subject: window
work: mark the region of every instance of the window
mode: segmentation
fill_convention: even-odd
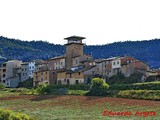
[[[58,84],[61,85],[61,80],[58,80]]]
[[[43,78],[41,78],[41,81],[43,81]]]
[[[81,75],[80,71],[78,74]]]
[[[25,71],[27,71],[27,68],[25,68]]]
[[[119,61],[117,61],[117,64],[119,64]]]
[[[62,66],[62,61],[61,64]]]
[[[66,82],[66,79],[64,79],[64,82]]]
[[[67,79],[67,85],[71,84],[70,83],[69,79]]]
[[[78,60],[76,60],[76,64],[78,64]]]
[[[43,73],[40,74],[43,75]]]
[[[47,75],[47,72],[46,73]]]
[[[113,65],[115,65],[115,62],[113,62]]]
[[[3,78],[7,77],[5,76],[7,75],[3,74]]]
[[[6,63],[2,65],[4,66],[2,67],[6,67]]]
[[[94,75],[94,71],[92,71],[93,76]]]
[[[79,84],[79,81],[77,80],[76,79],[75,84]]]
[[[70,77],[71,79],[72,75],[70,72]]]

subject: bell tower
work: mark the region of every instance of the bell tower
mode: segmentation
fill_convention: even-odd
[[[65,38],[63,39],[67,40],[67,44],[65,44],[66,46],[66,63],[65,61],[66,65],[66,69],[70,69],[72,66],[72,61],[73,57],[79,56],[83,55],[83,49],[84,43],[81,41],[86,38],[77,36],[72,36],[70,37]]]

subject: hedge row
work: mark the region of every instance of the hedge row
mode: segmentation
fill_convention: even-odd
[[[10,110],[4,110],[0,109],[0,120],[32,120],[28,115],[15,112],[14,112]]]
[[[128,98],[135,99],[139,99],[154,100],[160,100],[160,90],[128,90],[124,91],[119,91],[119,93],[114,97]]]
[[[50,85],[48,86],[50,90],[51,89],[64,88],[66,88],[70,90],[89,90],[90,86],[91,85],[83,84],[79,84],[75,85]]]
[[[142,83],[127,84],[120,84],[110,85],[110,88],[108,89],[113,90],[160,90],[160,82],[144,82]]]

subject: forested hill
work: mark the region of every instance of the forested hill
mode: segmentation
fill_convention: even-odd
[[[89,46],[85,46],[84,51],[87,54],[92,54],[94,58],[106,58],[114,56],[123,56],[125,55],[132,56],[140,60],[144,61],[152,67],[160,67],[160,39],[153,39],[155,40],[138,41],[134,41],[118,42],[110,44],[103,45]],[[45,41],[29,41],[31,42],[6,38],[1,36],[0,39],[0,61],[1,63],[7,60],[12,59],[27,61],[35,59],[46,59],[65,54],[65,46],[52,44]]]

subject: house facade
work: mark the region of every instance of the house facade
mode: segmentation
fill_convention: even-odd
[[[20,82],[20,79],[19,70],[21,67],[22,61],[14,60],[10,61],[9,61],[2,64],[1,69],[2,67],[1,72],[1,80],[2,84],[3,84],[7,87],[17,87],[19,82]]]
[[[70,71],[66,72],[68,71],[60,71],[62,72],[58,72],[57,75],[57,84],[69,85],[80,84],[84,84],[84,73],[81,71],[75,71],[77,72]]]

